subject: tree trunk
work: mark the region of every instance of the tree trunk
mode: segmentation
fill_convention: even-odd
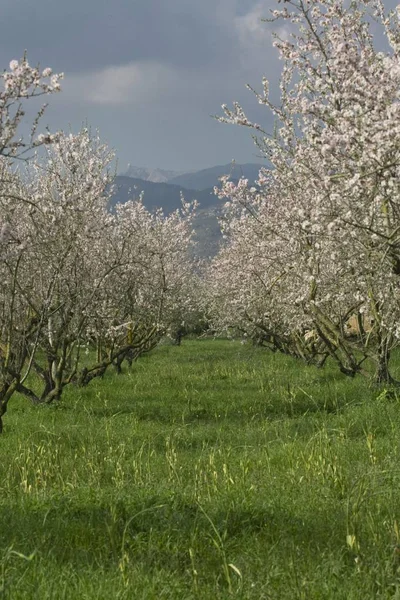
[[[122,364],[125,359],[126,355],[127,354],[121,354],[123,355],[118,356],[113,363],[115,369],[118,375],[122,373]]]
[[[5,381],[0,391],[0,435],[3,431],[3,424],[2,419],[7,411],[8,403],[10,399],[16,390],[18,383],[17,379]]]
[[[390,373],[389,366],[391,354],[389,349],[392,341],[390,335],[385,335],[382,331],[378,331],[377,339],[378,338],[377,358],[375,358],[377,366],[375,376],[375,383],[380,384],[399,384],[399,382],[394,379]]]
[[[381,348],[379,354],[377,362],[377,367],[375,375],[375,383],[380,384],[398,384],[400,383],[391,376],[389,368],[390,352],[385,348]]]

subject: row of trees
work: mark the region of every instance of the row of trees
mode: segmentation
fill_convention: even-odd
[[[60,77],[29,67],[25,57],[21,63],[11,62],[11,71],[3,75],[4,89],[0,106],[0,133],[4,131],[0,171],[0,430],[9,401],[15,392],[23,393],[35,403],[49,403],[60,398],[64,388],[69,384],[86,385],[95,377],[101,376],[111,364],[119,370],[124,359],[130,361],[155,346],[161,337],[171,329],[176,329],[192,311],[195,282],[192,255],[192,222],[195,206],[182,202],[182,210],[166,215],[160,210],[150,214],[139,199],[111,209],[113,174],[111,167],[113,153],[85,128],[78,134],[36,135],[36,127],[43,110],[35,121],[31,138],[27,143],[17,137],[19,120],[23,113],[22,103],[31,96],[57,90]],[[30,150],[36,153],[16,169],[16,162]],[[50,76],[52,86],[42,82]],[[14,115],[10,116],[10,106],[14,106]]]
[[[225,114],[220,120],[253,128],[259,150],[271,167],[262,169],[256,187],[243,180],[236,185],[225,178],[218,193],[226,201],[223,225],[227,240],[219,255],[212,262],[207,275],[210,313],[217,329],[235,328],[271,347],[322,365],[329,355],[347,375],[366,372],[365,366],[370,360],[375,364],[377,381],[392,381],[390,370],[391,352],[400,342],[400,41],[399,10],[387,14],[380,0],[287,0],[281,10],[272,11],[272,21],[278,21],[285,37],[275,36],[275,45],[283,62],[280,105],[275,106],[270,99],[267,79],[263,81],[263,92],[256,93],[257,101],[275,116],[275,130],[271,135],[247,118],[241,106],[223,107]],[[378,31],[383,52],[375,47],[371,30]],[[356,326],[348,330],[351,317]]]
[[[111,208],[113,153],[87,130],[74,134],[36,134],[44,109],[39,110],[28,139],[19,138],[18,129],[24,114],[24,103],[32,97],[59,91],[62,76],[30,67],[25,57],[0,76],[0,405],[0,422],[15,391],[24,394],[35,403],[49,403],[59,398],[67,384],[85,385],[113,365],[117,368],[155,346],[164,334],[173,330],[179,337],[182,324],[198,313],[200,304],[216,331],[239,330],[272,349],[289,353],[321,366],[329,356],[346,375],[367,374],[366,361],[375,363],[377,381],[392,381],[389,358],[400,340],[400,43],[399,12],[386,13],[380,0],[287,0],[282,10],[273,11],[272,20],[283,21],[284,40],[276,34],[275,44],[283,61],[280,105],[272,104],[266,79],[261,93],[256,93],[257,101],[272,111],[276,123],[272,135],[250,121],[237,103],[220,120],[254,128],[259,150],[270,166],[261,169],[257,184],[251,187],[244,178],[235,184],[224,178],[217,194],[226,201],[222,222],[226,239],[219,254],[207,265],[200,285],[192,257],[194,205],[182,203],[182,210],[165,216],[161,210],[149,214],[140,199]],[[380,52],[374,45],[371,24],[383,32],[385,49]],[[349,320],[356,322],[349,332]]]

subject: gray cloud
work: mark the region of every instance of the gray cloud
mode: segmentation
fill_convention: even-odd
[[[235,34],[230,31],[231,14],[236,4],[234,0],[203,0],[199,2],[184,0],[116,0],[112,2],[101,0],[71,0],[64,2],[49,0],[3,0],[1,10],[2,16],[0,28],[0,55],[21,54],[25,47],[42,61],[51,58],[61,70],[72,71],[92,69],[139,60],[157,60],[161,58],[166,63],[196,68],[235,56],[237,52]]]
[[[271,119],[266,110],[260,109],[245,87],[246,82],[258,88],[263,73],[276,84],[280,68],[270,37],[271,26],[260,21],[275,4],[274,0],[103,0],[34,0],[2,0],[0,14],[0,65],[6,66],[11,58],[20,57],[26,47],[30,62],[52,67],[56,71],[66,71],[62,93],[50,99],[50,107],[45,119],[53,129],[71,127],[76,131],[85,120],[99,129],[101,134],[116,150],[123,168],[127,162],[140,165],[180,169],[202,168],[217,163],[226,163],[235,157],[239,162],[256,160],[257,151],[252,143],[249,131],[221,125],[209,116],[220,112],[220,105],[236,100],[244,104],[254,118],[267,127],[271,125]],[[395,6],[395,0],[388,0],[387,5]]]

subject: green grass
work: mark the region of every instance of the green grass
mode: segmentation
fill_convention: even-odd
[[[59,405],[34,408],[23,398],[12,399],[5,421],[5,433],[0,439],[0,600],[115,599],[204,599],[227,598],[292,600],[400,598],[400,396],[371,387],[361,378],[350,381],[329,366],[323,370],[307,367],[292,359],[232,341],[185,341],[181,347],[163,346],[144,357],[120,377],[111,373],[84,389],[69,388]]]

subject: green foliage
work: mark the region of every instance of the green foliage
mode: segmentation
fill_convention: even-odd
[[[350,380],[329,367],[319,370],[252,346],[224,340],[184,341],[181,347],[163,346],[142,358],[120,377],[112,373],[82,389],[68,389],[61,404],[34,408],[18,397],[6,418],[6,430],[0,440],[0,600],[107,599],[193,599],[236,598],[260,600],[400,598],[400,397],[395,390],[371,388],[362,378]]]

